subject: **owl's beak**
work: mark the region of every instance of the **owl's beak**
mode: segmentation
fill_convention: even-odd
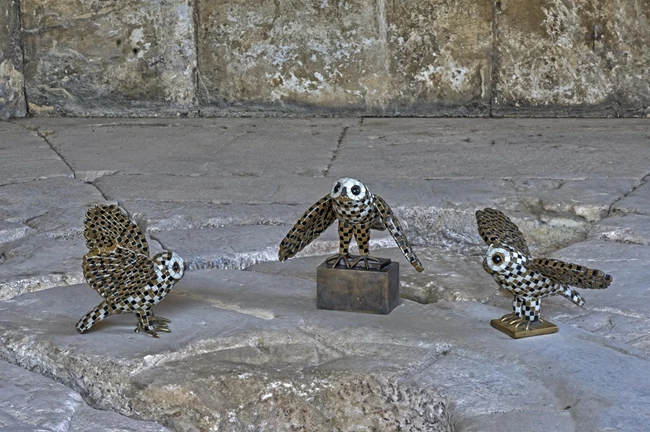
[[[344,198],[347,198],[347,188],[345,187],[344,186],[341,192],[340,196]]]

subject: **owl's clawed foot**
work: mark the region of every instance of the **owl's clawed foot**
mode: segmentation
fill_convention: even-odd
[[[535,326],[539,324],[544,322],[544,320],[540,318],[538,318],[532,321],[531,320],[526,318],[527,317],[519,317],[507,323],[510,325],[515,327],[514,328],[516,329],[525,324],[525,327],[521,328],[526,331],[527,331],[531,330],[531,326]]]
[[[351,268],[350,264],[353,257],[349,254],[337,254],[327,258],[325,262],[332,267],[338,267],[343,266],[346,268]]]
[[[149,329],[145,328],[140,325],[138,325],[134,330],[135,333],[139,333],[141,330],[145,333],[149,334],[150,335],[154,338],[159,338],[159,336],[153,328]]]
[[[142,329],[143,332],[148,334],[157,339],[159,336],[156,332],[164,332],[168,333],[171,332],[167,324],[170,320],[160,317],[155,317],[150,320],[154,324],[146,327],[139,323],[133,332],[139,333]]]
[[[520,318],[520,315],[518,315],[513,312],[513,313],[506,314],[502,316],[500,320],[501,322],[513,320]]]
[[[347,269],[362,268],[368,270],[374,270],[381,269],[387,260],[383,260],[366,255],[362,256],[353,256],[349,254],[336,254],[326,259],[327,264],[332,267],[344,267]]]
[[[357,266],[362,262],[364,263],[365,269],[369,270],[374,269],[380,269],[382,265],[382,261],[376,258],[368,256],[360,256],[353,260],[351,267],[353,268]]]
[[[153,322],[157,324],[164,324],[171,323],[171,320],[160,316],[155,316],[150,320]]]

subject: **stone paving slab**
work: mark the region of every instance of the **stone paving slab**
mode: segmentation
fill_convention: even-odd
[[[0,186],[4,185],[60,176],[71,177],[72,173],[70,169],[66,164],[48,144],[43,138],[39,137],[35,131],[27,131],[19,125],[0,121],[0,173],[1,171]]]
[[[42,234],[28,236],[13,242],[0,244],[0,254],[3,258],[0,269],[0,301],[27,292],[36,291],[62,285],[77,284],[84,281],[81,266],[81,258],[87,251],[83,238],[67,240],[53,240]]]
[[[617,210],[629,213],[635,213],[645,215],[650,215],[650,186],[647,182],[650,178],[645,178],[646,182],[638,187],[632,192],[616,203],[614,204],[613,208]]]
[[[56,177],[23,183],[0,186],[0,201],[2,205],[0,209],[0,217],[6,221],[25,223],[29,220],[45,214],[51,210],[64,208],[68,209],[77,208],[83,222],[84,209],[91,204],[105,201],[100,192],[93,186],[68,177]]]
[[[504,119],[477,119],[469,123],[461,119],[366,119],[362,125],[349,127],[345,143],[340,150],[330,172],[331,176],[343,176],[350,171],[363,178],[378,176],[401,179],[485,178],[489,179],[516,178],[567,179],[606,178],[640,178],[650,173],[650,159],[638,156],[650,153],[650,143],[647,120],[575,120],[551,121],[535,119],[522,120]],[[613,143],[625,142],[625,152]]]
[[[0,362],[0,430],[8,432],[26,432],[30,431],[49,432],[67,431],[72,432],[104,431],[115,432],[161,432],[169,430],[154,423],[133,420],[113,412],[95,409],[87,405],[79,394],[59,383],[38,373],[30,372],[6,362]]]
[[[44,129],[37,120],[32,123],[42,131],[47,130],[51,134],[48,139],[67,161],[80,179],[90,180],[105,175],[117,173],[144,175],[148,174],[177,175],[258,176],[290,173],[305,176],[324,175],[344,127],[341,123],[327,120],[313,119],[310,123],[302,122],[289,127],[279,122],[250,121],[226,123],[222,121],[213,122],[209,120],[203,125],[180,123],[140,123],[140,129],[146,129],[146,134],[139,134],[134,138],[134,129],[139,124],[123,121],[116,123],[103,122],[68,126],[52,125],[53,129]]]
[[[609,217],[602,220],[592,228],[589,234],[589,239],[600,240],[630,244],[637,244],[650,246],[650,216],[640,215],[632,213],[625,213],[615,212]]]
[[[488,320],[503,313],[502,309],[473,302],[443,302],[429,306],[406,301],[388,316],[316,310],[314,282],[251,272],[212,270],[190,272],[156,310],[158,314],[172,319],[172,332],[157,339],[131,332],[136,322],[132,315],[112,317],[84,336],[76,334],[73,323],[100,298],[85,285],[61,288],[20,296],[0,304],[1,357],[29,369],[37,368],[78,390],[94,404],[142,419],[156,419],[176,430],[221,425],[222,430],[233,430],[244,425],[272,426],[282,431],[292,425],[329,425],[342,428],[413,424],[411,430],[448,430],[450,417],[460,424],[494,413],[523,412],[508,427],[523,426],[533,418],[539,420],[532,430],[546,430],[556,424],[569,431],[568,410],[577,430],[644,430],[649,400],[648,357],[634,348],[562,323],[559,334],[515,341],[491,328]],[[371,409],[366,414],[344,406]],[[388,419],[379,414],[387,410],[391,413]]]

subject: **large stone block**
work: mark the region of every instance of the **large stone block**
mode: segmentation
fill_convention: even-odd
[[[202,111],[208,113],[266,111],[283,112],[389,114],[486,114],[488,105],[489,63],[492,7],[488,0],[448,2],[437,0],[404,3],[379,0],[306,0],[253,3],[242,0],[229,0],[222,2],[201,2],[199,8],[198,50],[201,75],[199,86]]]
[[[14,0],[0,0],[0,120],[6,120],[12,117],[24,117],[26,113],[26,104],[24,90],[23,57],[20,36],[20,18],[19,3]]]
[[[26,89],[30,110],[36,114],[66,114],[88,116],[170,115],[191,113],[194,108],[196,60],[192,2],[181,0],[105,2],[93,0],[64,1],[58,0],[23,0],[21,5],[24,31]]]
[[[496,54],[493,114],[526,116],[535,114],[573,116],[642,116],[650,114],[650,53],[648,46],[650,35],[650,2],[618,0],[535,0],[524,2],[501,0],[496,2]]]

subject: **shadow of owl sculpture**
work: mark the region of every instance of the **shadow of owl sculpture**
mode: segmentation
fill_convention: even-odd
[[[515,224],[503,213],[495,209],[487,208],[476,212],[477,223],[479,234],[489,246],[487,253],[483,261],[483,269],[491,275],[502,288],[513,294],[513,312],[502,317],[501,320],[516,328],[525,324],[524,330],[528,330],[538,322],[542,321],[540,317],[541,299],[552,295],[562,295],[580,307],[584,304],[584,300],[580,294],[571,287],[598,289],[607,288],[613,280],[611,276],[598,270],[549,258],[532,258],[523,235]]]
[[[333,265],[343,264],[348,268],[354,268],[361,264],[367,269],[378,268],[382,261],[369,256],[370,229],[383,230],[387,229],[410,264],[419,272],[424,271],[421,263],[412,249],[399,222],[386,202],[380,197],[374,194],[360,181],[350,178],[341,178],[333,184],[331,192],[313,205],[304,213],[282,241],[279,250],[279,260],[283,261],[294,256],[315,239],[336,220],[338,220],[339,246],[339,254],[329,258],[327,262]],[[360,257],[352,257],[349,253],[350,241],[355,237],[360,253]]]
[[[158,338],[157,331],[169,332],[168,324],[171,320],[153,315],[152,307],[164,299],[176,282],[180,280],[184,273],[184,263],[182,258],[174,252],[166,251],[149,258],[149,248],[145,237],[140,229],[118,205],[98,205],[88,209],[86,214],[84,235],[89,252],[84,255],[82,266],[84,276],[87,282],[104,300],[80,320],[75,327],[81,333],[88,331],[92,326],[112,314],[135,313],[138,323],[135,332],[142,331]]]

